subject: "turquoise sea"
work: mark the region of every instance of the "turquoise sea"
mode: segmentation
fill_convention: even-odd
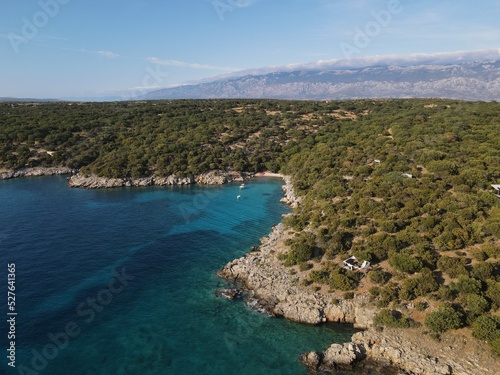
[[[276,225],[289,208],[279,202],[281,195],[281,180],[264,178],[251,181],[241,192],[238,184],[215,187],[135,188],[96,191],[67,188],[64,176],[0,181],[0,279],[2,319],[0,345],[2,351],[0,373],[11,374],[83,375],[150,374],[256,375],[261,374],[307,374],[296,358],[301,352],[325,349],[330,343],[348,340],[354,331],[346,325],[309,326],[267,317],[250,309],[241,301],[230,301],[215,296],[215,291],[227,284],[216,276],[216,271],[229,261],[244,254]],[[16,368],[9,367],[5,354],[9,349],[7,315],[7,265],[15,263],[15,324]]]

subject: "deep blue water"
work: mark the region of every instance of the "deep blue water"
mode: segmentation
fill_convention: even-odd
[[[251,182],[240,192],[238,184],[219,187],[134,188],[92,191],[67,188],[63,176],[0,181],[0,296],[7,295],[7,263],[16,263],[16,369],[8,368],[5,354],[0,355],[0,372],[8,374],[113,374],[252,374],[306,374],[297,359],[300,352],[325,349],[330,343],[348,340],[354,330],[340,325],[313,327],[270,318],[253,311],[242,302],[229,301],[215,296],[214,292],[226,284],[214,275],[225,263],[244,254],[276,225],[288,208],[279,202],[281,181],[276,179],[259,179]],[[6,297],[1,297],[2,320],[0,342],[2,353],[7,353]]]

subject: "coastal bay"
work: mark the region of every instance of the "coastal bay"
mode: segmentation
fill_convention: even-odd
[[[18,324],[18,365],[33,368],[34,351],[42,355],[45,347],[52,342],[49,335],[64,332],[67,323],[76,323],[80,331],[39,373],[44,374],[118,374],[136,371],[146,374],[232,373],[236,367],[241,374],[305,374],[305,369],[298,361],[299,353],[308,350],[322,350],[334,341],[341,342],[348,339],[355,330],[345,325],[308,326],[268,317],[253,310],[242,301],[229,301],[215,295],[216,290],[227,286],[214,272],[232,259],[241,256],[275,225],[289,209],[280,203],[282,182],[278,179],[259,178],[248,182],[243,192],[236,183],[220,186],[157,187],[89,190],[68,188],[66,178],[56,176],[0,181],[1,231],[1,262],[16,262],[18,282],[18,309],[23,315]],[[115,272],[128,284],[121,284]],[[237,193],[243,197],[236,201]]]

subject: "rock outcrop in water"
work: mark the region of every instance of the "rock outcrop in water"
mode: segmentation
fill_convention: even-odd
[[[24,168],[16,170],[4,172],[0,173],[0,180],[4,180],[13,178],[26,177],[47,176],[62,175],[69,174],[73,174],[77,173],[77,170],[71,168],[65,167],[36,167],[34,168]]]

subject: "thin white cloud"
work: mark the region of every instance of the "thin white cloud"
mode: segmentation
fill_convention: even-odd
[[[419,53],[407,55],[380,55],[348,59],[328,60],[319,60],[315,62],[307,63],[290,64],[282,66],[272,66],[247,69],[232,73],[220,75],[203,80],[204,82],[213,81],[218,79],[239,77],[247,75],[256,75],[267,74],[275,72],[287,72],[305,70],[334,70],[351,69],[382,65],[395,66],[449,64],[479,61],[496,61],[500,60],[500,49],[495,49],[472,51],[464,51],[433,53]]]
[[[172,88],[181,86],[184,84],[169,84],[167,85],[159,85],[143,86],[139,86],[131,87],[121,91],[125,92],[136,91],[145,91],[157,89]]]
[[[119,55],[113,52],[107,51],[96,51],[95,53],[105,58],[110,59],[115,59],[119,57]],[[89,51],[87,52],[94,53],[94,51],[93,51]]]
[[[29,39],[22,36],[23,35],[18,35],[12,36],[14,35],[4,34],[0,33],[0,39],[9,40],[7,41],[12,42],[13,40],[16,42],[28,42],[29,40]]]
[[[82,49],[63,47],[55,47],[55,48],[66,51],[84,53],[86,54],[97,55],[107,59],[115,59],[120,57],[120,55],[116,53],[110,51],[98,50],[92,50]]]
[[[247,8],[253,5],[259,1],[260,0],[220,0],[220,4],[218,4],[219,6],[231,8]],[[208,2],[212,4],[213,5],[217,5],[217,0],[205,0]]]
[[[150,57],[146,60],[154,64],[176,67],[195,69],[209,70],[230,71],[235,71],[240,69],[233,67],[228,67],[216,66],[205,64],[184,62],[176,60],[165,60],[155,57]]]
[[[233,1],[235,7],[242,8],[246,8],[256,3],[258,1],[256,0],[236,0],[238,1]]]

